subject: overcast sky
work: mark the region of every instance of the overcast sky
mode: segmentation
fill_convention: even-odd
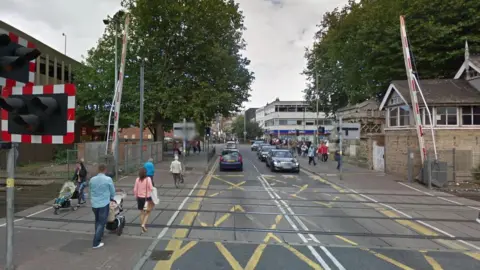
[[[305,65],[304,50],[305,46],[311,46],[316,27],[325,12],[346,4],[348,0],[237,0],[244,13],[247,30],[244,36],[248,44],[246,54],[252,63],[251,68],[255,73],[256,79],[252,87],[252,95],[246,107],[258,107],[262,106],[278,97],[282,100],[301,100],[306,81],[304,76],[300,75]],[[52,47],[62,52],[64,48],[64,38],[61,33],[67,34],[67,54],[75,59],[80,60],[87,50],[95,45],[104,30],[102,19],[109,15],[113,15],[120,7],[121,0],[1,0],[2,6],[0,13],[0,19],[25,32]]]

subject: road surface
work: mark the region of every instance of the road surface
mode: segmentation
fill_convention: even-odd
[[[179,227],[170,230],[158,241],[142,269],[309,269],[352,269],[356,270],[389,269],[480,269],[480,256],[477,249],[480,233],[480,224],[459,215],[467,209],[432,204],[432,198],[417,192],[400,193],[356,194],[305,170],[298,174],[272,172],[245,145],[240,149],[244,158],[244,172],[220,172],[215,166],[201,186],[195,190],[180,216],[175,222]],[[433,232],[417,221],[429,224],[459,224],[463,231],[459,236],[464,237],[462,242],[450,240],[448,236]],[[423,211],[427,207],[431,217],[405,218],[397,212]]]

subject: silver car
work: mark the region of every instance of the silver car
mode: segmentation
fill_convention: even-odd
[[[257,152],[257,156],[260,161],[265,161],[267,157],[269,151],[277,148],[274,146],[269,145],[265,145],[260,148],[261,149]]]
[[[280,171],[292,171],[298,173],[300,172],[300,167],[298,162],[290,150],[284,150],[276,149],[274,150],[270,150],[267,157],[266,162],[267,167],[270,167],[271,172]]]

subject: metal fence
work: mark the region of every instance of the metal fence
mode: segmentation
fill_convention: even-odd
[[[420,177],[423,183],[442,187],[450,183],[465,183],[472,182],[480,183],[480,153],[473,150],[459,149],[454,148],[447,150],[437,150],[437,158],[436,158],[433,150],[427,151],[428,156],[421,171]],[[411,181],[415,175],[412,175],[412,171],[416,171],[415,169],[416,165],[420,163],[419,156],[415,159],[412,154],[408,154],[412,160],[409,164],[409,177]]]

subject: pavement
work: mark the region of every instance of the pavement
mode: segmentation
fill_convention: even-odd
[[[106,235],[104,249],[91,250],[93,214],[88,206],[74,212],[66,211],[57,216],[45,204],[17,213],[15,244],[15,261],[19,269],[155,269],[323,269],[327,270],[418,269],[480,269],[480,224],[474,222],[480,208],[480,203],[439,192],[431,191],[415,184],[399,182],[395,177],[354,167],[346,167],[341,180],[333,161],[309,166],[305,159],[299,158],[302,169],[301,173],[271,172],[247,146],[239,146],[244,159],[244,172],[219,172],[216,161],[209,170],[199,155],[198,162],[190,162],[192,169],[185,177],[185,186],[175,189],[169,175],[156,179],[161,201],[150,217],[147,233],[141,234],[134,198],[128,197],[125,204],[127,225],[123,236]],[[134,177],[121,179],[117,186],[131,189]],[[0,238],[4,236],[4,228],[0,228]],[[0,245],[0,253],[4,253],[4,247]],[[168,168],[157,168],[160,172]],[[209,173],[203,175],[206,167]]]

